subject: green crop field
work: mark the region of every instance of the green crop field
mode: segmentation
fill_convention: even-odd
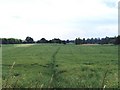
[[[118,86],[118,46],[112,45],[75,45],[69,44],[71,45],[50,44],[14,44],[11,45],[2,45],[2,86],[5,88],[16,88],[14,87],[21,88],[117,88]]]

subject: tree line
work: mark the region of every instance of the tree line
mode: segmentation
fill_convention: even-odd
[[[118,37],[114,36],[116,37],[110,37],[100,38],[102,39],[98,38],[89,38],[91,39],[87,38],[89,39],[82,38],[84,39],[77,38],[75,39],[75,43],[76,45],[81,44],[120,44],[120,35],[116,36]]]
[[[74,40],[62,40],[58,38],[55,38],[51,40],[47,40],[44,38],[39,39],[41,40],[34,41],[34,39],[33,38],[28,36],[28,38],[27,36],[25,40],[24,40],[12,38],[0,38],[0,43],[3,44],[22,44],[37,43],[53,43],[66,44],[75,43],[76,45],[83,44],[117,44],[115,45],[120,44],[120,35],[116,36],[118,37],[110,37],[100,38],[102,39],[98,38],[87,38],[89,39],[82,38],[84,39],[77,38]]]
[[[59,38],[55,38],[51,40],[47,40],[44,38],[39,39],[41,40],[34,41],[34,39],[33,38],[28,36],[28,38],[27,36],[25,40],[24,40],[12,38],[0,38],[0,44],[24,44],[37,43],[53,43],[66,44],[66,41],[64,40],[60,40]]]

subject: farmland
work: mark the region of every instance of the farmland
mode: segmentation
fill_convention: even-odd
[[[14,87],[21,88],[104,88],[102,87],[109,88],[114,88],[118,87],[118,46],[116,45],[73,45],[47,44],[13,44],[9,45],[3,45],[2,48],[2,79],[3,87],[8,88],[16,88]]]

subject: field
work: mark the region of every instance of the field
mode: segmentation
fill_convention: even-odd
[[[16,88],[14,87],[21,88],[117,88],[118,86],[118,46],[112,45],[69,45],[49,44],[18,44],[14,45],[3,45],[2,48],[2,81],[3,85],[1,85],[5,88]]]

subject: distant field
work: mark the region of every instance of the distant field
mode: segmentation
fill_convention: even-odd
[[[117,88],[118,86],[118,46],[112,45],[69,45],[49,44],[17,44],[15,45],[3,45],[2,60],[3,72],[2,70],[3,82],[3,87],[9,88],[9,87],[13,88],[14,87],[22,88],[26,87],[31,88],[102,88]]]

